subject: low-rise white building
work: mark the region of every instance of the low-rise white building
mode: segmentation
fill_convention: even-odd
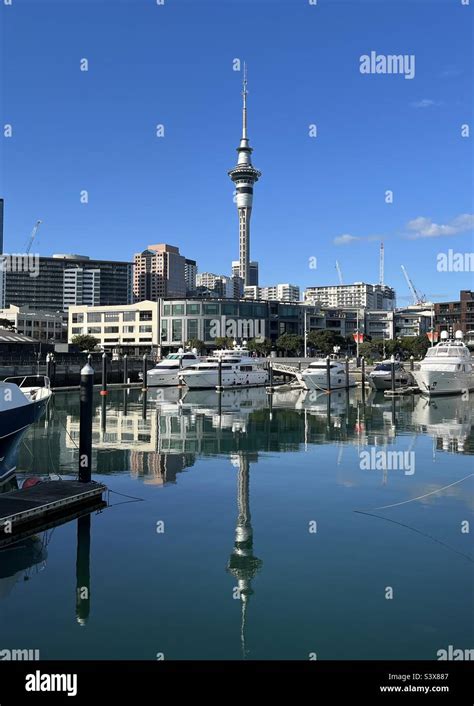
[[[396,297],[395,290],[390,287],[378,284],[374,285],[361,282],[357,282],[353,284],[308,287],[305,291],[305,301],[310,302],[319,302],[322,306],[332,308],[338,308],[363,307],[367,309],[378,310],[391,310],[395,308],[395,303]]]
[[[256,300],[274,301],[293,302],[298,302],[300,299],[300,290],[299,286],[294,285],[287,283],[279,284],[261,287],[257,286],[245,286],[244,293],[245,298]]]
[[[121,349],[126,352],[137,354],[158,348],[159,342],[159,313],[160,303],[146,300],[129,305],[101,306],[70,306],[68,314],[68,340],[70,344],[75,335],[90,335],[98,339],[100,347],[108,350],[113,349]]]
[[[0,309],[0,319],[5,319],[11,322],[13,327],[17,333],[29,336],[37,340],[45,342],[54,342],[66,339],[66,328],[63,312],[52,312],[33,309],[28,306],[20,306],[10,305],[9,307]]]

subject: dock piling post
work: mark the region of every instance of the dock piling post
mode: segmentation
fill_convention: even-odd
[[[362,398],[364,402],[365,400],[365,359],[363,355],[361,358],[361,374],[362,394]]]
[[[219,357],[218,362],[218,383],[216,387],[217,393],[221,393],[223,389],[222,382],[222,359],[223,358]]]
[[[102,388],[100,394],[101,396],[105,396],[108,394],[107,389],[107,356],[105,352],[104,352],[102,356]]]
[[[143,378],[142,383],[142,391],[146,391],[147,389],[147,356],[146,352],[143,356],[143,360],[142,375]]]
[[[82,482],[91,482],[92,458],[92,430],[93,396],[94,370],[90,365],[86,364],[81,370],[80,387],[80,421],[79,444],[79,480]]]
[[[346,390],[349,389],[349,358],[346,354],[345,361],[345,384]]]
[[[326,358],[326,369],[327,387],[327,391],[330,392],[331,390],[330,368],[330,359],[329,354]]]
[[[413,371],[414,369],[414,357],[412,354],[410,357],[410,371]]]
[[[123,357],[123,384],[126,385],[128,380],[128,358],[126,353]]]
[[[46,356],[46,375],[51,381],[52,373],[52,365],[50,353],[49,352]]]
[[[391,357],[391,388],[393,394],[395,391],[395,358],[393,354]]]
[[[273,365],[272,361],[269,361],[268,367],[269,379],[269,384],[267,390],[268,393],[272,395],[274,391],[273,380]]]

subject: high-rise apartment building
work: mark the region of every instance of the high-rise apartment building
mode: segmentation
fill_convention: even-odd
[[[300,300],[300,290],[299,286],[288,284],[278,284],[263,287],[253,286],[245,287],[244,294],[245,298],[252,299],[272,301],[277,301],[296,302]]]
[[[148,245],[148,248],[140,253],[136,253],[134,257],[133,286],[134,301],[150,300],[155,301],[162,297],[179,297],[186,296],[185,257],[181,255],[177,247],[166,244]]]
[[[185,275],[186,291],[187,295],[192,294],[196,289],[197,265],[196,261],[186,258],[185,261]]]
[[[259,286],[259,266],[257,261],[250,261],[249,266],[249,286]],[[240,264],[238,260],[236,261],[232,261],[232,276],[240,276]]]
[[[395,303],[396,297],[395,290],[387,286],[378,284],[373,285],[360,282],[349,285],[337,285],[308,287],[305,291],[305,301],[310,302],[318,302],[321,306],[333,308],[363,307],[368,309],[379,310],[391,310],[395,308]]]

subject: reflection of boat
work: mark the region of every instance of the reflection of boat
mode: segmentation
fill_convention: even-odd
[[[473,369],[470,351],[463,341],[463,335],[461,331],[457,331],[454,339],[449,339],[448,331],[441,331],[441,340],[437,345],[427,350],[426,356],[419,365],[419,369],[412,372],[422,393],[431,396],[437,395],[461,393],[473,389]]]
[[[318,360],[313,362],[305,369],[297,374],[297,378],[305,389],[314,390],[324,390],[328,389],[327,380],[327,360]],[[330,384],[332,390],[346,387],[346,376],[345,365],[338,361],[330,360]],[[355,386],[355,376],[349,373],[349,387]]]
[[[47,551],[45,541],[38,536],[34,535],[27,538],[4,549],[0,550],[0,599],[4,598],[9,595],[15,585],[30,567],[36,566],[41,570],[47,557]]]
[[[450,451],[465,452],[464,446],[472,428],[472,407],[469,402],[457,396],[434,400],[423,397],[418,397],[412,415],[412,423],[422,431],[441,441],[443,450]]]
[[[191,388],[215,388],[219,383],[219,366],[221,371],[221,383],[223,387],[255,386],[267,384],[268,373],[260,359],[250,357],[247,351],[244,349],[240,351],[234,350],[217,351],[215,355],[204,360],[180,372],[179,380]]]
[[[49,381],[46,377],[44,386],[23,384],[28,378],[21,378],[21,386],[9,381],[14,379],[9,377],[6,381],[0,383],[0,482],[4,482],[15,474],[16,466],[16,457],[21,439],[26,429],[42,415],[52,394],[49,385]]]
[[[383,361],[383,362],[376,364],[374,369],[369,375],[369,379],[376,390],[385,390],[391,388],[392,380],[392,365],[391,361]],[[409,385],[413,383],[413,378],[410,372],[406,371],[400,362],[394,362],[394,368],[395,386],[397,387]]]
[[[215,390],[211,389],[202,390],[194,389],[187,390],[183,396],[182,401],[182,407],[192,407],[209,408],[217,411],[220,404],[220,409],[226,411],[239,411],[243,409],[251,410],[265,407],[267,399],[266,390],[262,387],[254,387],[256,388],[232,389],[226,389],[219,393]]]
[[[200,361],[200,359],[196,352],[184,352],[181,348],[178,353],[172,353],[168,355],[147,372],[147,386],[178,386],[178,376],[181,370],[186,368]]]

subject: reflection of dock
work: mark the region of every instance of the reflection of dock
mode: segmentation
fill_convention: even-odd
[[[104,485],[93,482],[87,483],[69,480],[67,481],[56,481],[42,482],[31,487],[6,493],[0,496],[0,527],[3,531],[0,536],[0,547],[18,541],[19,535],[23,536],[32,532],[40,525],[58,520],[65,514],[69,515],[75,511],[95,508],[98,503],[102,505],[102,496],[106,489]]]

